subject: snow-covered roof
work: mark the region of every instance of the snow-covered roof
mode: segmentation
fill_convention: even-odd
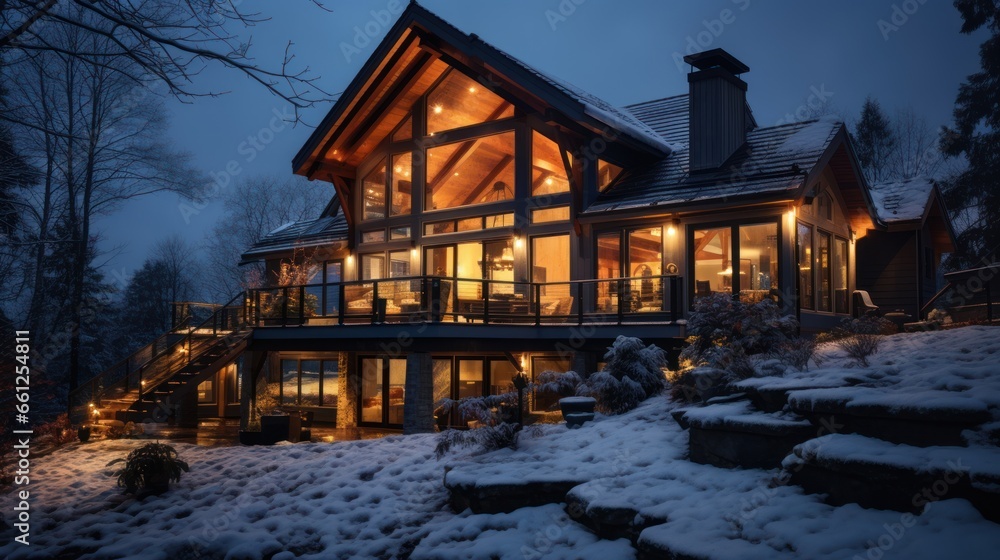
[[[872,185],[870,191],[877,212],[881,220],[887,223],[920,220],[924,217],[934,189],[934,184],[930,179],[919,177],[902,181]]]
[[[253,262],[261,259],[264,255],[292,250],[296,248],[315,246],[348,239],[348,227],[343,214],[339,213],[335,216],[325,216],[317,219],[292,222],[280,226],[266,235],[242,255],[242,263]]]
[[[674,148],[673,153],[657,162],[629,171],[611,188],[600,196],[583,214],[593,214],[607,211],[651,207],[663,207],[793,191],[799,188],[805,173],[814,168],[844,124],[830,117],[752,130],[748,133],[746,145],[718,170],[689,174],[688,166],[688,95],[681,95],[629,106],[625,109],[651,127]]]

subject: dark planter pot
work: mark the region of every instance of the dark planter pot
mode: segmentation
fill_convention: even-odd
[[[569,428],[577,428],[583,425],[585,422],[593,420],[596,403],[596,399],[589,397],[569,397],[560,399],[559,404],[564,419]]]
[[[249,431],[239,430],[239,442],[244,445],[261,445],[263,441],[262,432],[258,431]]]
[[[91,428],[87,426],[83,426],[78,429],[78,438],[80,442],[88,442],[90,438],[91,434]]]
[[[559,400],[560,408],[564,417],[568,414],[575,413],[594,413],[596,404],[596,399],[589,397],[567,397]]]
[[[169,476],[165,473],[156,473],[146,477],[143,486],[137,497],[141,498],[147,496],[153,496],[165,493],[169,488]]]
[[[290,421],[289,416],[268,416],[266,415],[261,417],[261,443],[265,445],[269,445],[289,439]]]

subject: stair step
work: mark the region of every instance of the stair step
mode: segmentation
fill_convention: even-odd
[[[934,446],[963,446],[967,444],[961,432],[980,426],[992,419],[991,413],[982,401],[961,397],[946,391],[922,391],[918,400],[904,393],[890,393],[874,388],[860,387],[796,390],[788,394],[789,409],[818,424],[824,423],[835,428],[838,433],[856,433],[898,443],[923,447]]]
[[[856,503],[864,507],[902,511],[920,512],[927,503],[941,499],[964,498],[973,504],[987,519],[1000,522],[1000,449],[991,447],[971,447],[943,446],[930,448],[899,444],[857,434],[830,434],[797,445],[782,466],[791,473],[791,481],[812,493],[827,495],[826,501],[833,505]]]
[[[739,401],[686,409],[680,418],[674,418],[682,425],[687,425],[689,430],[689,459],[695,462],[726,468],[777,468],[795,446],[817,435],[817,428],[805,419],[788,414],[755,412],[749,401]]]

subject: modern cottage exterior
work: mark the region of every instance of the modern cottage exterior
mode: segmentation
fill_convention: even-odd
[[[893,288],[880,276],[883,270],[924,278],[953,240],[937,197],[919,223],[901,224],[879,208],[861,174],[844,123],[826,119],[759,127],[746,101],[748,67],[720,48],[684,58],[691,66],[688,93],[618,108],[533,68],[411,3],[294,159],[294,173],[331,184],[335,194],[317,219],[278,228],[244,254],[244,262],[264,262],[270,285],[247,292],[232,303],[233,315],[181,331],[189,348],[187,378],[169,377],[177,388],[197,384],[203,415],[232,415],[238,399],[244,424],[264,378],[274,383],[283,407],[312,412],[315,421],[336,422],[338,427],[371,426],[418,432],[461,422],[434,406],[441,399],[507,392],[519,371],[534,379],[545,370],[595,372],[606,349],[618,335],[631,335],[667,348],[678,347],[686,335],[684,317],[696,297],[725,292],[750,303],[772,297],[808,331],[831,328],[854,311],[853,291],[864,286],[888,300]],[[864,253],[867,239],[886,239],[905,229],[920,260],[882,263],[881,240]],[[214,350],[192,368],[198,334],[211,326]],[[157,393],[140,382],[135,417],[150,413],[141,396]],[[176,393],[175,404],[192,400],[169,388],[159,391],[161,402]],[[928,284],[919,284],[912,303],[928,297]],[[539,396],[529,406],[538,411],[552,404]]]

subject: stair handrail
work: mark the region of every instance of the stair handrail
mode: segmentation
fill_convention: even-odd
[[[213,336],[217,336],[218,330],[214,323],[218,315],[233,307],[232,304],[244,297],[244,292],[240,292],[225,304],[220,307],[209,317],[193,328],[189,330],[187,334],[164,347],[162,351],[154,355],[135,370],[139,392],[139,401],[143,398],[144,389],[143,376],[146,371],[157,363],[165,356],[172,356],[174,348],[178,348],[187,343],[189,365],[191,360],[190,352],[192,345],[193,335],[209,323],[213,321]],[[100,407],[101,399],[106,392],[124,382],[127,388],[131,374],[106,386],[98,384],[105,375],[119,366],[134,355],[141,352],[161,338],[177,334],[176,328],[158,336],[156,340],[133,353],[115,365],[81,385],[69,395],[69,406],[71,413],[74,406],[74,397],[79,395],[82,390],[89,387],[91,391],[91,403],[96,407]],[[246,307],[242,306],[241,320],[234,326],[235,330],[246,326]]]
[[[169,338],[178,334],[172,329],[158,335],[154,340],[144,345],[96,375],[82,383],[68,395],[69,409],[81,404],[74,404],[74,401],[84,389],[91,388],[91,403],[98,392],[96,387],[102,387],[101,392],[114,388],[123,381],[127,384],[130,377],[150,363],[166,353],[173,347],[175,343],[168,343]],[[130,365],[136,357],[149,352],[149,357],[132,369]],[[125,375],[108,383],[107,378],[124,367]],[[190,319],[185,319],[182,324],[173,328],[179,328]]]
[[[182,346],[186,343],[187,362],[183,365],[189,365],[195,358],[192,352],[194,336],[204,327],[210,323],[212,324],[212,337],[218,337],[217,316],[225,313],[230,309],[240,309],[239,317],[241,318],[231,331],[236,332],[247,325],[245,306],[242,305],[245,297],[245,292],[240,292],[220,307],[207,318],[195,327],[191,328],[185,336],[172,346]],[[154,390],[164,379],[146,384],[143,383],[142,375],[145,368],[139,370],[139,393],[138,400],[142,401],[145,391]],[[238,301],[242,304],[238,308],[232,304]],[[170,355],[169,351],[160,355]],[[164,377],[168,379],[170,375]],[[153,364],[150,362],[147,366]]]

